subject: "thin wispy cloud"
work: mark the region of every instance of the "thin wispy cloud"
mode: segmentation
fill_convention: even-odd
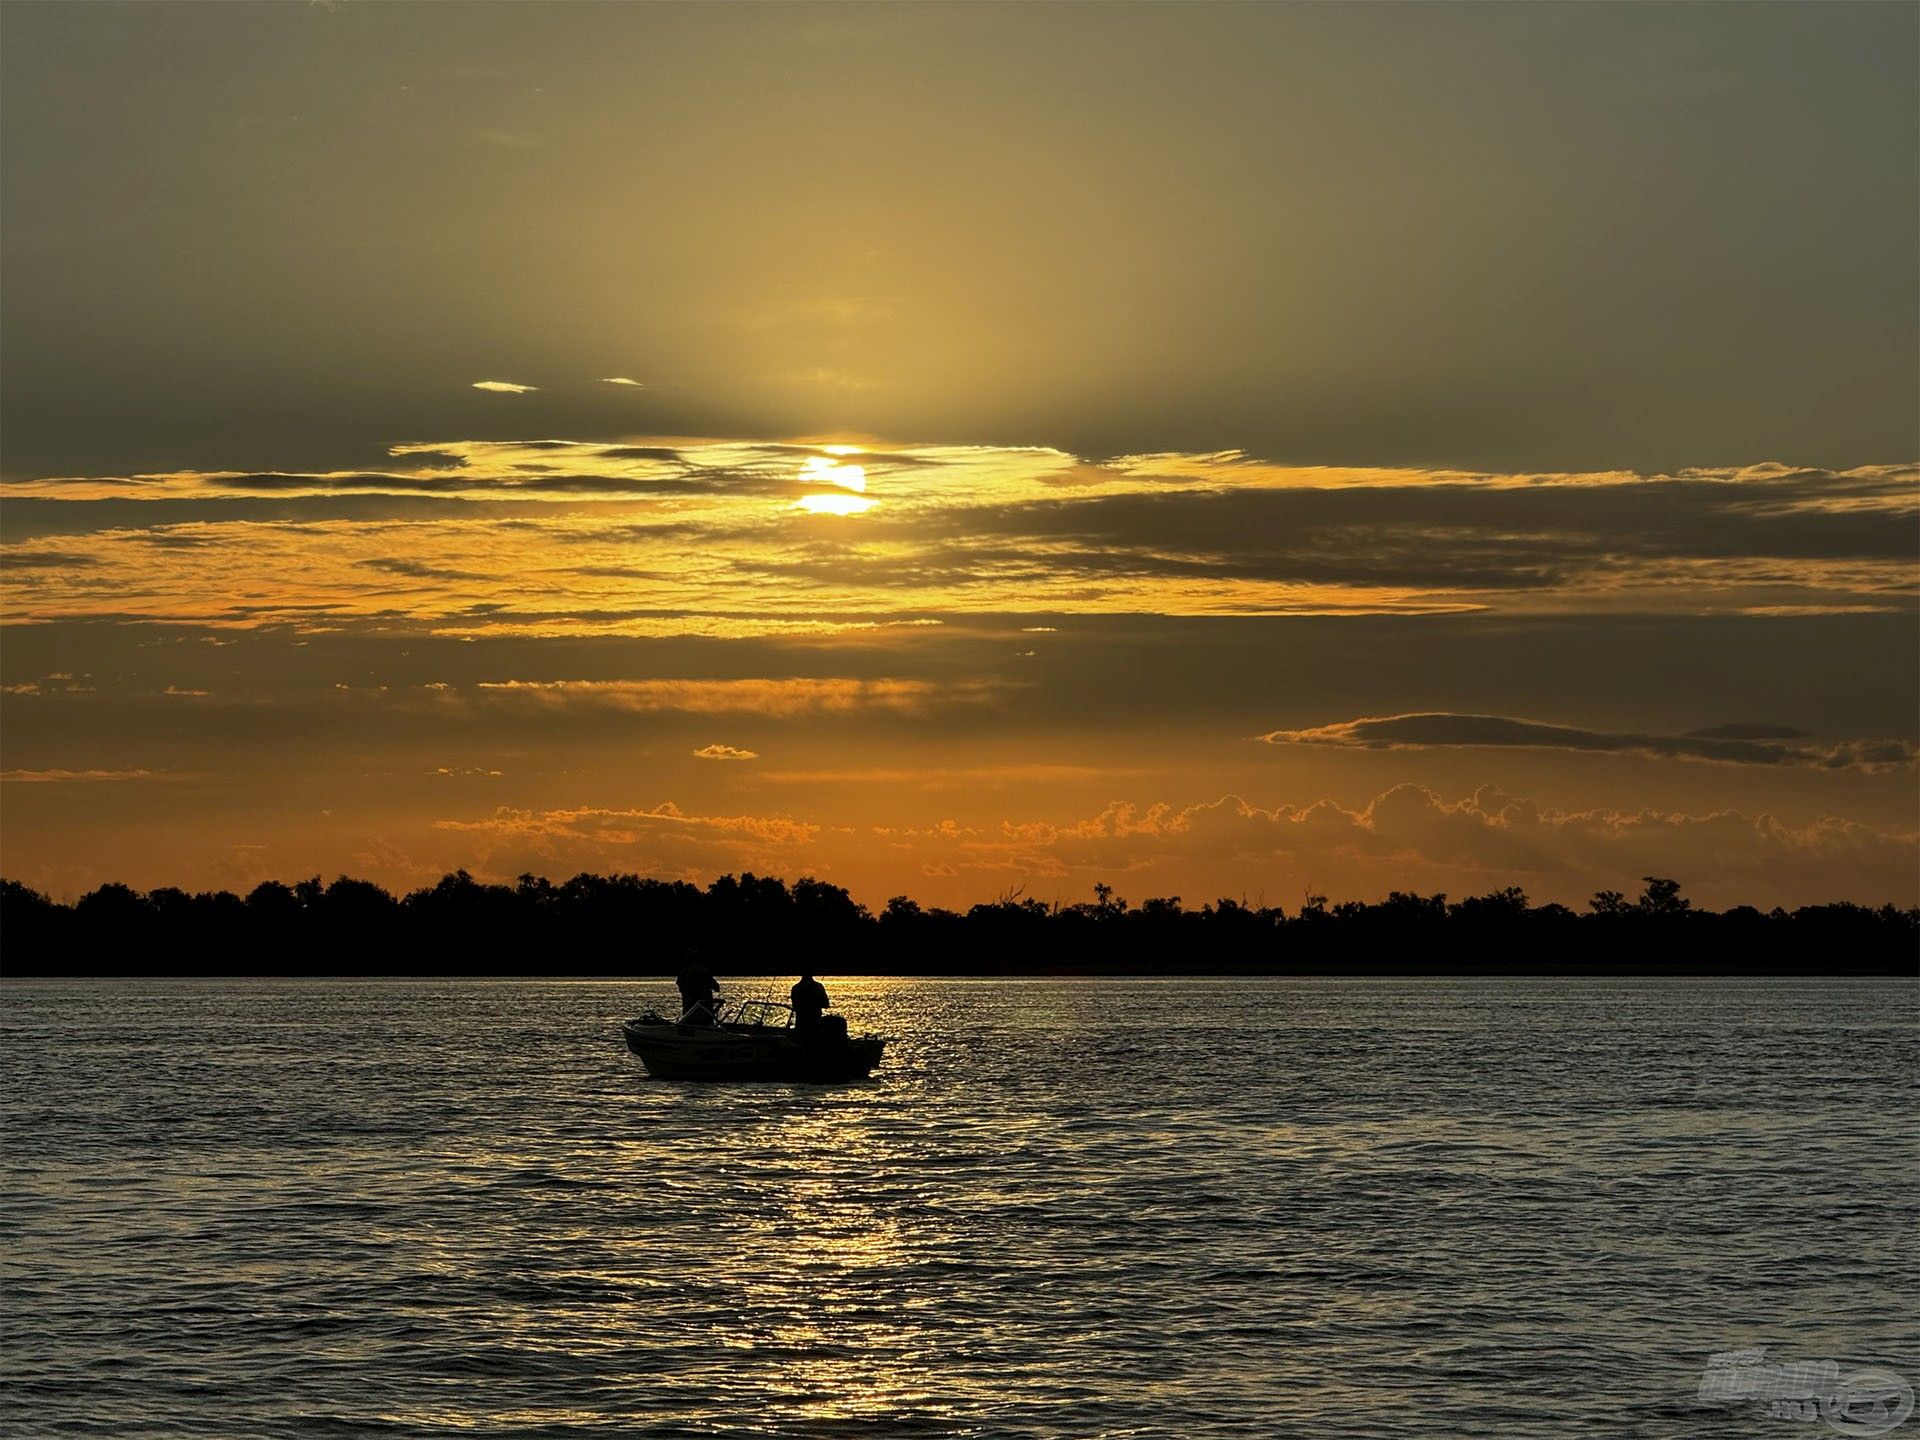
[[[472,388],[493,393],[516,394],[531,393],[540,387],[512,382],[492,380],[473,381]]]
[[[643,382],[626,377],[619,377],[601,377],[600,383],[617,386],[636,388],[647,388]]]
[[[433,829],[462,843],[489,865],[528,868],[523,857],[536,856],[559,868],[594,869],[612,865],[678,878],[704,877],[742,867],[776,870],[787,868],[820,838],[820,825],[779,815],[706,815],[686,812],[670,801],[648,808],[573,807],[544,809],[500,807],[481,819],[436,819]]]
[[[978,703],[1003,688],[988,680],[967,680],[945,683],[915,678],[783,677],[726,679],[549,680],[481,681],[475,688],[479,698],[508,703],[519,702],[551,707],[599,705],[634,711],[676,711],[707,714],[748,713],[778,716],[849,713],[860,710],[915,712],[943,703]]]
[[[1916,761],[1915,745],[1902,739],[1867,739],[1820,743],[1793,727],[1751,723],[1730,723],[1675,735],[1605,731],[1492,715],[1427,712],[1354,720],[1305,729],[1277,730],[1259,737],[1268,744],[1331,746],[1377,750],[1412,750],[1438,748],[1518,748],[1624,754],[1747,765],[1873,770],[1911,768]]]
[[[1769,815],[1730,810],[1711,813],[1555,809],[1487,785],[1456,802],[1420,785],[1400,784],[1355,810],[1331,801],[1263,807],[1234,795],[1192,806],[1111,804],[1102,813],[1071,824],[1004,824],[995,832],[955,837],[945,854],[956,865],[1034,876],[1112,874],[1197,860],[1322,865],[1398,881],[1411,874],[1504,873],[1628,878],[1645,873],[1682,873],[1703,850],[1714,850],[1727,874],[1757,875],[1820,871],[1838,884],[1852,866],[1881,886],[1916,862],[1916,836],[1828,817],[1795,827]]]
[[[26,570],[54,570],[83,568],[96,562],[89,555],[50,550],[13,549],[0,553],[0,566]]]
[[[16,769],[0,772],[0,780],[9,783],[90,783],[147,780],[162,778],[158,773],[144,769],[74,769],[50,768],[46,769]]]
[[[713,743],[692,751],[693,757],[705,760],[728,761],[744,761],[758,758],[758,752],[721,743]]]

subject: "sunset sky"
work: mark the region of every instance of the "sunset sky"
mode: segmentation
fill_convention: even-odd
[[[406,889],[460,866],[488,878],[614,870],[702,880],[743,868],[954,906],[1002,894],[1265,899],[1521,887],[1565,903],[1669,874],[1704,904],[1920,901],[1915,759],[1920,732],[1920,9],[1910,5],[40,5],[0,9],[0,593],[0,872],[67,898],[104,880],[200,889],[347,872]]]

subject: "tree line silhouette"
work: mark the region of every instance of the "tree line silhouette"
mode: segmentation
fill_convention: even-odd
[[[1718,913],[1693,906],[1674,880],[1649,876],[1638,898],[1603,890],[1580,912],[1559,904],[1534,905],[1518,887],[1462,900],[1398,892],[1375,904],[1309,895],[1296,911],[1224,898],[1190,909],[1175,895],[1131,905],[1103,883],[1087,904],[1050,904],[1012,892],[962,912],[926,907],[899,895],[874,914],[839,887],[807,876],[793,883],[749,873],[722,876],[707,886],[628,875],[579,874],[561,884],[528,874],[512,885],[481,883],[462,870],[399,898],[363,879],[261,883],[246,895],[102,885],[69,905],[0,879],[0,972],[10,976],[365,975],[629,976],[675,973],[694,950],[719,972],[926,975],[1081,974],[1914,974],[1920,949],[1920,910],[1838,903],[1762,912],[1746,905]]]

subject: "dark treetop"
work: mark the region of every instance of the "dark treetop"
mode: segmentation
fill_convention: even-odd
[[[1694,908],[1673,881],[1651,876],[1637,900],[1603,890],[1582,913],[1557,904],[1534,906],[1517,887],[1461,901],[1396,892],[1377,905],[1309,897],[1296,913],[1224,898],[1195,909],[1170,896],[1132,906],[1102,884],[1091,903],[1063,906],[1010,895],[961,913],[923,907],[902,895],[874,915],[840,888],[817,880],[725,875],[706,886],[625,875],[580,874],[561,884],[526,874],[513,885],[479,883],[463,871],[398,898],[362,880],[266,882],[246,896],[105,885],[64,906],[14,882],[0,880],[0,965],[7,976],[276,975],[424,975],[609,976],[675,973],[693,949],[721,973],[957,974],[1088,973],[1467,973],[1914,974],[1920,947],[1920,911],[1842,903],[1763,912],[1745,906],[1718,913]]]

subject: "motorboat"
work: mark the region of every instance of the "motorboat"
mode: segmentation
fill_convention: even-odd
[[[865,1079],[880,1061],[885,1041],[878,1037],[849,1037],[843,1017],[826,1015],[805,1033],[796,1027],[791,1005],[769,999],[718,1003],[713,1011],[699,1005],[673,1021],[651,1010],[622,1025],[626,1046],[655,1078],[675,1080],[739,1080],[832,1083]]]

